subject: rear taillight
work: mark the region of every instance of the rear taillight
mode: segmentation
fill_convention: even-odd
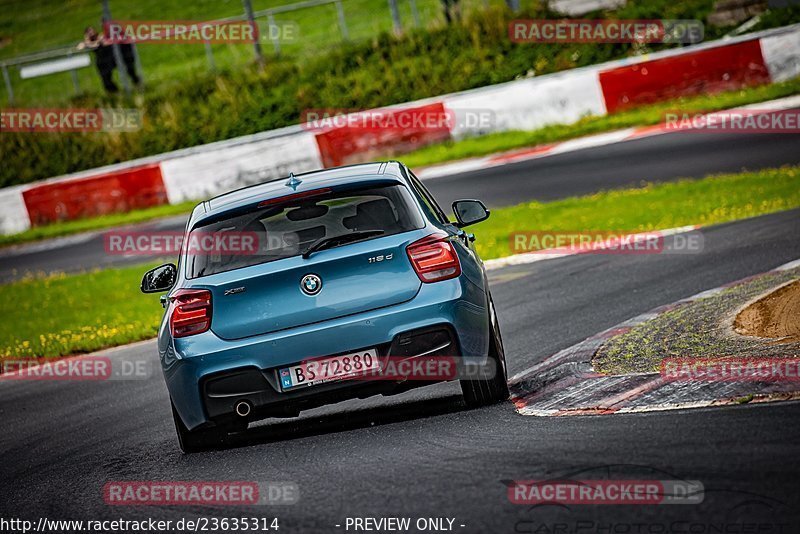
[[[457,254],[447,235],[436,233],[410,244],[407,248],[407,254],[416,273],[422,282],[429,283],[455,278],[461,274],[461,269]]]
[[[172,310],[170,318],[170,325],[172,336],[176,338],[198,334],[206,331],[210,328],[212,311],[210,290],[199,290],[183,289],[170,296]]]

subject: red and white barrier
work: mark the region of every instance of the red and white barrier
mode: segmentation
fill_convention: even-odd
[[[313,132],[326,168],[366,161],[384,156],[388,153],[396,153],[407,152],[432,143],[451,139],[451,128],[446,119],[446,110],[442,102],[410,104],[359,113],[353,113],[341,118],[341,124],[309,129]]]
[[[770,76],[762,55],[759,41],[755,40],[690,52],[600,71],[599,80],[608,112],[612,113],[629,108],[680,97],[714,93],[769,83]]]
[[[439,141],[508,130],[530,130],[553,124],[569,124],[589,115],[600,116],[635,106],[683,96],[703,94],[786,80],[800,75],[800,24],[736,38],[635,57],[545,76],[524,79],[367,112],[401,120],[409,115],[429,113],[452,116],[447,126],[395,128],[382,128],[350,122],[324,127],[306,124],[200,146],[17,187],[0,190],[0,233],[17,233],[35,225],[162,204],[204,199],[239,187],[305,171],[386,157]],[[471,120],[489,113],[490,122]]]
[[[45,182],[27,187],[22,193],[30,222],[35,226],[65,220],[71,220],[127,211],[161,205],[167,203],[167,196],[162,179],[160,165],[155,163],[92,176]]]
[[[170,204],[210,198],[221,193],[268,180],[287,176],[289,172],[301,173],[322,167],[322,160],[313,134],[296,128],[284,135],[234,145],[220,144],[212,145],[209,149],[164,160],[161,164],[163,180]]]
[[[777,82],[789,80],[800,75],[800,30],[796,29],[793,31],[764,37],[759,40],[764,60],[770,75],[771,82]]]
[[[23,196],[23,186],[14,186],[9,188],[0,189],[0,233],[7,234],[19,233],[28,229],[32,226],[28,215],[28,211]]]
[[[455,139],[492,132],[514,130],[534,130],[550,124],[570,124],[588,115],[606,115],[606,109],[598,79],[598,68],[586,68],[541,77],[521,80],[442,97],[445,107],[453,113],[455,119],[452,134]],[[485,109],[493,113],[491,128],[473,126],[471,118]]]

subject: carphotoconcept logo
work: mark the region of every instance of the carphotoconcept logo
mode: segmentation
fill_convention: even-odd
[[[623,533],[629,534],[662,533],[699,533],[788,532],[783,516],[789,509],[786,503],[751,491],[743,491],[716,486],[713,490],[706,489],[702,481],[685,479],[656,467],[639,464],[612,464],[584,467],[546,479],[501,481],[505,490],[503,498],[520,506],[513,532],[533,534],[538,533]],[[752,514],[757,510],[761,516],[766,510],[775,521],[763,522]],[[669,513],[652,511],[663,505],[691,505],[673,507]],[[625,507],[613,508],[610,514],[597,514],[597,506]],[[724,513],[710,515],[706,513],[709,506]],[[649,507],[649,511],[638,507]]]

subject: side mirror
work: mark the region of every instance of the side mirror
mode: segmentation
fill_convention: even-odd
[[[164,264],[148,271],[144,275],[142,279],[140,288],[143,293],[153,293],[167,291],[174,286],[177,276],[177,267],[173,264]]]
[[[457,220],[457,227],[463,227],[483,221],[489,217],[490,212],[480,200],[457,200],[452,204],[452,208]]]

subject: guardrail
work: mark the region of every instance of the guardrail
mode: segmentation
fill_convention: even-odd
[[[58,59],[56,60],[81,56],[89,56],[86,52],[77,51],[75,47],[62,47],[60,48],[47,50],[0,61],[0,69],[2,73],[7,93],[7,98],[9,105],[14,105],[15,98],[13,86],[9,72],[9,67],[20,67],[21,71],[25,65],[37,64],[45,60],[52,59]],[[74,90],[77,95],[80,91],[80,86],[77,74],[77,68],[82,68],[90,64],[90,62],[80,67],[75,66],[61,70],[54,70],[45,74],[68,71],[70,72]]]

